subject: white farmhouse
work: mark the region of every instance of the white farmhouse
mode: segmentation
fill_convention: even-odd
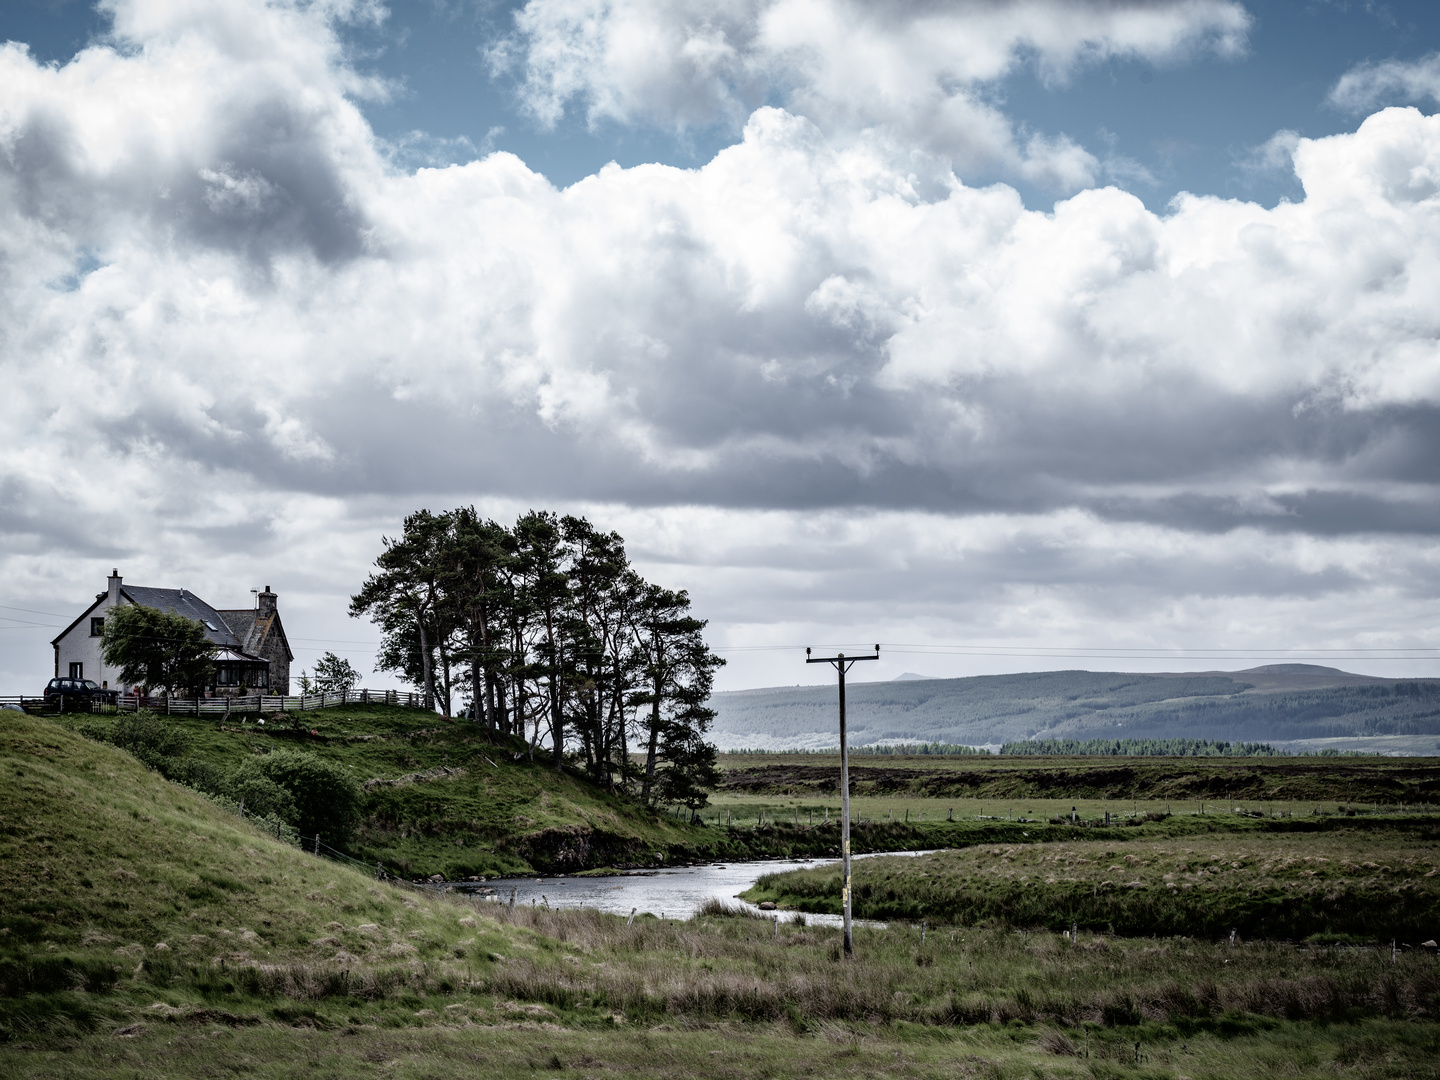
[[[52,642],[55,663],[54,676],[90,679],[107,688],[130,690],[119,685],[119,671],[103,664],[101,641],[107,613],[116,606],[130,604],[152,607],[198,621],[205,625],[207,637],[217,646],[215,680],[208,692],[221,697],[257,691],[273,694],[288,694],[292,656],[277,609],[277,596],[267,585],[251,609],[216,609],[185,589],[166,589],[125,585],[116,569],[108,579],[108,591],[97,594],[94,602]]]

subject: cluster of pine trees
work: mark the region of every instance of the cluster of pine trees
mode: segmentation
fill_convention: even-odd
[[[691,616],[689,595],[647,582],[629,565],[621,535],[599,531],[585,518],[530,510],[508,528],[465,507],[439,514],[423,510],[407,516],[401,537],[383,539],[385,549],[350,606],[351,616],[369,616],[383,631],[377,669],[394,671],[423,690],[426,704],[450,717],[457,701],[468,702],[467,715],[493,732],[527,740],[532,758],[539,747],[548,750],[559,770],[568,758],[606,788],[626,790],[648,803],[669,802],[699,808],[718,779],[714,747],[703,739],[715,715],[707,705],[715,671],[724,663],[702,640],[706,622]],[[632,765],[631,747],[644,754],[643,766]]]

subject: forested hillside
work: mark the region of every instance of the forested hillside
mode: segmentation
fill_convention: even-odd
[[[1276,741],[1372,735],[1440,735],[1440,679],[1394,680],[1348,674],[1332,668],[1294,664],[1269,666],[1231,673],[1143,674],[1060,671],[954,679],[851,684],[847,689],[849,733],[854,746],[913,741],[991,745],[1026,739],[1171,738]],[[766,689],[715,694],[710,703],[717,713],[712,735],[722,748],[825,747],[836,742],[836,696],[833,686]]]

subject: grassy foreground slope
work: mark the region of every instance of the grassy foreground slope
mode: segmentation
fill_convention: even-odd
[[[1440,983],[1433,958],[1355,952],[1218,948],[1198,941],[1128,941],[975,931],[921,934],[906,925],[858,930],[856,960],[842,962],[835,930],[716,915],[678,923],[475,905],[386,886],[272,840],[106,746],[84,740],[45,719],[0,715],[0,860],[0,1076],[75,1078],[224,1076],[333,1078],[454,1076],[823,1077],[1255,1077],[1440,1077]]]
[[[201,980],[231,967],[342,962],[356,965],[447,957],[468,928],[436,917],[436,906],[270,838],[189,790],[166,781],[121,751],[80,738],[48,720],[10,713],[0,722],[0,864],[0,952],[7,956],[4,979],[7,992],[28,981],[97,989],[136,972],[190,969]],[[14,966],[17,953],[27,956],[26,965]]]

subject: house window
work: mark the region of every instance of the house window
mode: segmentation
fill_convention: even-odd
[[[90,620],[90,637],[99,637],[103,635],[105,619],[102,617],[92,617]]]
[[[69,677],[72,679],[83,679],[83,662],[71,662],[69,665]]]

